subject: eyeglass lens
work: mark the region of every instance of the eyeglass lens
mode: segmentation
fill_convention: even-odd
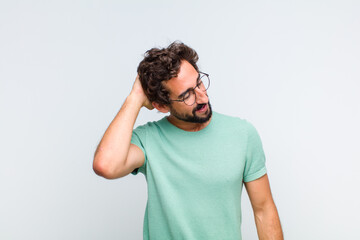
[[[200,82],[198,86],[202,91],[206,91],[208,89],[209,85],[209,79],[207,75],[203,74],[202,75],[200,78]],[[195,103],[196,99],[195,93],[194,91],[190,91],[184,96],[184,100],[185,104],[189,105],[193,105]]]

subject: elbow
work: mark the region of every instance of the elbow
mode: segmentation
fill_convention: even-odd
[[[276,213],[277,215],[277,210],[275,205],[273,201],[269,201],[268,203],[264,203],[263,205],[256,207],[253,208],[254,212],[256,218],[262,219],[263,217],[268,215],[272,215]]]
[[[102,176],[106,178],[105,176],[108,176],[109,172],[105,164],[104,163],[104,162],[97,158],[94,158],[93,165],[93,170],[97,175]]]
[[[94,159],[93,164],[93,170],[97,175],[102,176],[103,176],[105,172],[105,168],[104,168],[103,164],[96,159]]]
[[[107,162],[103,160],[98,158],[94,158],[93,165],[93,171],[98,175],[103,177],[107,179],[113,179],[118,178],[114,170]]]

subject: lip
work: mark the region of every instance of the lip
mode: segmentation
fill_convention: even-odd
[[[195,111],[198,112],[202,113],[206,111],[208,106],[206,105],[208,104],[204,105],[204,106],[202,109]]]

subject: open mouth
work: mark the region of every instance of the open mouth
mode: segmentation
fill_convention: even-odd
[[[206,109],[206,105],[208,104],[201,104],[197,106],[196,111],[200,111],[200,112],[205,110]]]

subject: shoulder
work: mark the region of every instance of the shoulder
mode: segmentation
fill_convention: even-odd
[[[244,118],[236,116],[233,116],[221,113],[215,112],[214,111],[214,116],[215,116],[217,120],[221,125],[244,130],[244,129],[248,128],[249,124],[251,125],[251,123],[247,120]]]
[[[164,124],[164,118],[161,119],[156,121],[150,121],[146,123],[138,125],[138,126],[133,129],[133,130],[135,133],[139,132],[143,132],[150,131],[154,129],[156,129],[160,127]]]
[[[225,131],[230,132],[234,134],[239,134],[243,136],[247,136],[247,138],[259,135],[257,130],[254,125],[251,121],[245,118],[237,116],[233,116],[220,113],[216,112],[214,112],[214,114],[217,124],[218,127]]]

